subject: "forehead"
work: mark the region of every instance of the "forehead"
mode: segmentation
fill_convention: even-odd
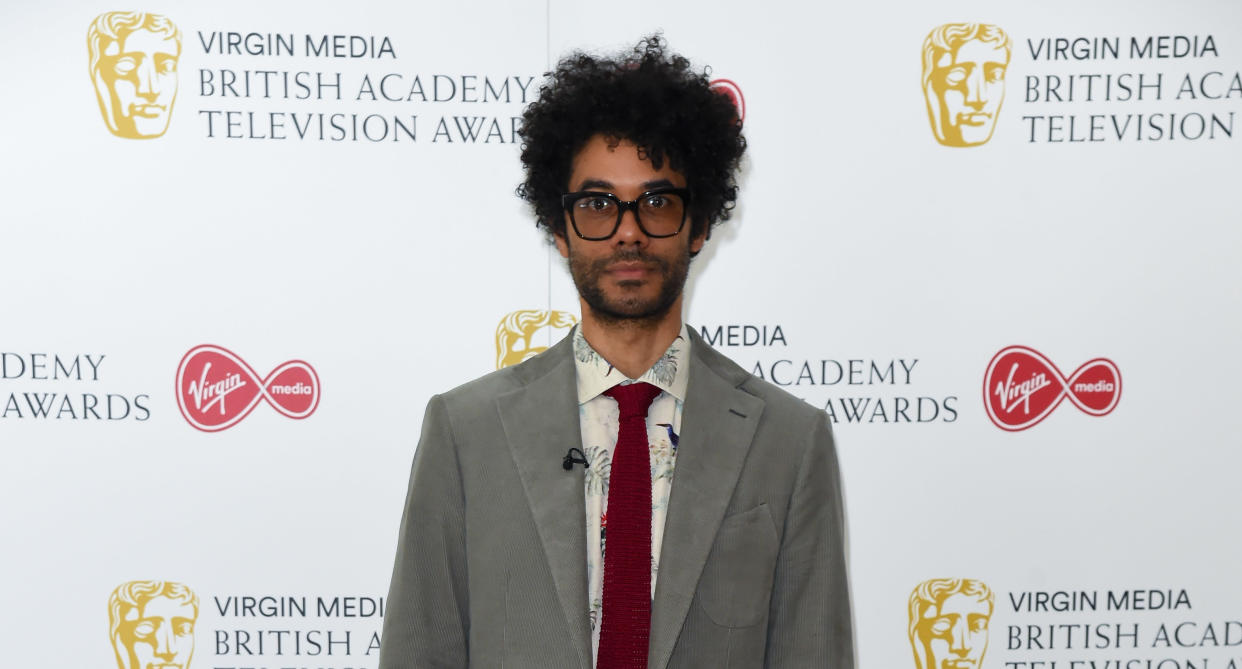
[[[948,596],[936,605],[928,608],[927,613],[928,617],[935,617],[954,614],[963,615],[977,614],[990,615],[990,608],[987,601],[974,596],[958,592]]]
[[[157,596],[140,603],[138,607],[129,611],[126,617],[132,620],[151,618],[195,618],[193,607],[188,603],[172,599],[166,596]]]
[[[109,46],[109,55],[116,55],[123,53],[141,52],[146,53],[162,53],[175,55],[179,52],[179,48],[175,40],[168,36],[145,29],[138,29],[121,36],[118,41]]]
[[[950,53],[946,53],[941,59],[941,66],[957,63],[1007,63],[1008,57],[1002,44],[998,42],[985,42],[978,39],[972,39],[964,42],[956,49]]]
[[[678,186],[684,186],[686,182],[683,174],[671,168],[667,155],[660,169],[656,169],[648,158],[640,156],[637,145],[627,140],[611,140],[601,135],[594,135],[575,156],[570,173],[570,187],[575,189],[587,180],[606,182],[618,186],[638,186],[646,182],[664,179]]]

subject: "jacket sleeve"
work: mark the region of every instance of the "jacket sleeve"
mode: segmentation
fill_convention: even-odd
[[[839,470],[828,415],[820,413],[810,435],[809,443],[801,459],[798,479],[791,498],[773,584],[765,666],[774,669],[788,667],[823,667],[829,669],[851,669],[855,666],[852,619],[846,560],[845,525]]]
[[[451,426],[441,397],[435,396],[429,402],[423,422],[421,436],[414,456],[408,491],[400,526],[394,569],[388,594],[378,669],[464,668],[468,665],[469,609],[465,532],[465,506],[462,478]]]

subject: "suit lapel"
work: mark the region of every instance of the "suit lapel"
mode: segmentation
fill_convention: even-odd
[[[497,403],[505,434],[532,512],[570,632],[571,640],[578,652],[581,666],[590,667],[590,653],[586,560],[584,474],[580,466],[565,472],[560,462],[569,447],[581,447],[581,433],[579,425],[575,369],[571,352],[571,336],[526,365],[531,368],[531,379],[521,389],[498,396]]]
[[[736,483],[764,407],[762,400],[738,388],[749,376],[712,349],[691,330],[692,338],[690,375],[686,401],[683,407],[682,428],[666,522],[652,616],[649,657],[649,668],[660,669],[666,667],[689,609],[702,571]]]

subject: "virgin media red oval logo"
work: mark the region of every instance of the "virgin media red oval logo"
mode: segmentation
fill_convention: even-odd
[[[185,419],[197,429],[208,432],[224,430],[243,420],[262,402],[266,401],[278,412],[292,419],[302,419],[311,415],[319,404],[320,384],[316,371],[307,363],[297,359],[285,362],[262,378],[237,355],[222,347],[211,345],[200,345],[187,352],[180,362],[177,372],[176,389],[178,406]]]
[[[733,104],[737,111],[737,120],[742,123],[745,118],[745,99],[739,86],[731,80],[722,78],[709,82],[709,88],[713,91],[728,97]]]
[[[1067,398],[1083,412],[1093,416],[1105,416],[1116,407],[1121,395],[1121,377],[1118,368],[1110,359],[1098,358],[1085,362],[1066,378],[1055,365],[1039,352],[1025,346],[1010,346],[997,353],[988,365],[984,380],[984,403],[989,417],[1001,430],[1016,431],[1030,428],[1046,418]]]

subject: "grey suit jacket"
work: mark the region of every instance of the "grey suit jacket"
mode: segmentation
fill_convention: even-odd
[[[431,398],[414,460],[384,622],[379,669],[465,668],[589,669],[592,665],[587,594],[584,469],[563,470],[562,459],[570,446],[582,446],[570,336],[543,354]],[[679,447],[652,610],[649,668],[854,667],[853,638],[843,541],[844,525],[837,463],[827,415],[750,374],[714,350],[691,330],[693,341]]]

